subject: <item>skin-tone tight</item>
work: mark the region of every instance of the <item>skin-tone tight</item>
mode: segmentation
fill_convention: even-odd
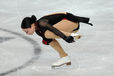
[[[68,20],[63,20],[59,22],[56,24],[52,26],[56,28],[59,30],[67,36],[68,36],[72,35],[70,34],[74,32],[75,33],[79,30],[74,31],[72,31],[78,27],[78,23],[75,23]],[[45,33],[45,37],[51,39],[53,39],[52,43],[51,41],[49,45],[53,48],[59,53],[60,57],[64,57],[68,55],[66,52],[65,54],[65,52],[59,43],[56,39],[61,38],[50,31],[48,29]]]

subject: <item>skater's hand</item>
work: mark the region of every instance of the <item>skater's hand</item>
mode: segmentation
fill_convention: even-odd
[[[66,42],[70,43],[74,42],[74,38],[72,36],[68,36],[65,40]]]

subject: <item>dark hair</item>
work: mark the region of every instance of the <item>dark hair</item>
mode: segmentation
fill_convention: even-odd
[[[30,16],[32,17],[26,17],[22,20],[21,27],[23,29],[32,27],[31,26],[31,24],[35,23],[37,19],[35,16],[35,15]]]

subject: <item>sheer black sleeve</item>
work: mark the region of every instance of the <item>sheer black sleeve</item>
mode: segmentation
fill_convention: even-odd
[[[77,16],[67,12],[66,14],[66,18],[74,22],[81,22],[88,23],[89,22],[89,18],[85,17],[83,17]]]
[[[90,18],[77,16],[67,12],[66,14],[66,18],[71,21],[76,22],[82,22],[90,25],[93,26],[93,24],[91,23],[89,23]]]
[[[65,40],[67,39],[67,36],[65,35],[60,31],[54,27],[52,27],[49,23],[48,25],[48,20],[46,19],[41,19],[39,22],[40,26],[46,28],[48,30],[49,30],[58,36],[59,36]]]
[[[43,36],[41,32],[38,30],[34,31],[40,36],[42,37]]]

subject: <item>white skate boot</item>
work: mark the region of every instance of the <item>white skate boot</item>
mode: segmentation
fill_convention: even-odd
[[[60,58],[58,61],[52,64],[52,68],[61,66],[65,64],[67,65],[71,65],[71,61],[69,57],[67,56]]]
[[[76,33],[71,33],[71,36],[77,38],[75,39],[80,39],[81,37],[82,36]]]

